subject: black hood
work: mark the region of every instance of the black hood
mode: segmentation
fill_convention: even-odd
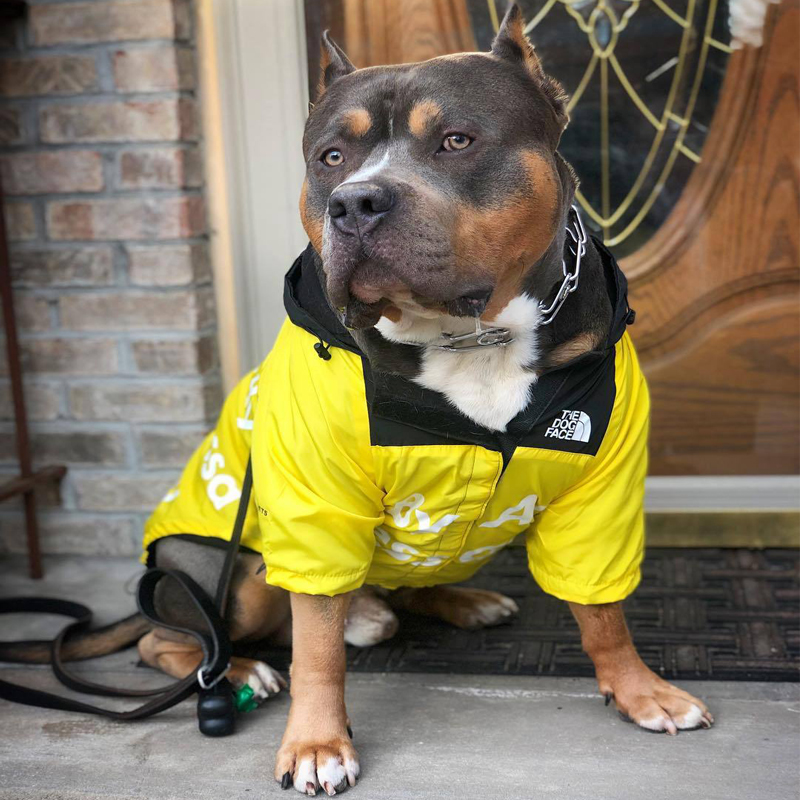
[[[296,259],[286,275],[284,286],[284,305],[290,321],[318,338],[325,347],[331,346],[345,349],[364,357],[365,353],[331,307],[322,288],[323,275],[320,260],[310,243],[305,251]],[[612,349],[623,334],[627,326],[633,322],[634,313],[627,304],[627,281],[614,257],[606,247],[594,237],[590,237],[603,266],[607,288],[613,312],[608,335],[603,348],[598,353]],[[367,332],[360,332],[359,336],[383,338],[373,329]],[[392,344],[406,351],[419,351],[418,346]],[[570,362],[556,369],[562,369],[575,363]],[[373,364],[372,369],[380,370],[380,364]],[[581,355],[577,361],[586,357]]]
[[[321,285],[321,266],[319,258],[310,243],[306,249],[294,262],[285,276],[284,285],[284,305],[289,319],[295,324],[318,338],[326,346],[333,346],[348,350],[362,356],[364,355],[348,331],[340,321],[328,302]]]
[[[469,419],[448,402],[443,395],[409,380],[415,373],[410,370],[419,365],[421,347],[390,343],[375,330],[360,331],[355,334],[367,347],[362,347],[340,321],[328,303],[321,284],[323,277],[319,258],[310,245],[294,263],[286,276],[284,302],[290,321],[319,339],[314,348],[322,359],[330,359],[329,347],[341,348],[361,356],[370,424],[371,444],[383,445],[472,443],[501,452],[506,466],[517,446],[542,447],[595,455],[602,441],[613,409],[616,388],[614,379],[615,345],[634,316],[627,303],[627,282],[613,257],[601,243],[592,240],[603,265],[613,316],[604,346],[580,356],[569,363],[541,374],[531,391],[528,404],[509,423],[505,432],[492,431]],[[545,431],[562,408],[582,408],[589,412],[593,421],[591,438],[586,442],[548,439]],[[405,372],[397,364],[405,364]]]

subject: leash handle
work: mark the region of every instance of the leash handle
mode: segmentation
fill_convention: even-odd
[[[92,611],[82,604],[53,598],[33,597],[29,598],[0,598],[0,614],[11,613],[47,613],[73,617],[74,621],[65,626],[52,643],[54,672],[67,687],[78,691],[113,697],[154,697],[150,701],[130,711],[120,712],[82,702],[74,699],[0,680],[0,699],[31,706],[91,714],[122,721],[131,721],[148,717],[175,705],[191,695],[195,690],[196,680],[194,676],[167,687],[154,690],[130,690],[114,688],[92,683],[69,673],[64,668],[60,658],[61,649],[70,636],[89,626],[92,620]]]
[[[52,669],[61,683],[74,691],[109,697],[149,697],[154,698],[131,711],[119,712],[51,693],[0,680],[0,699],[25,705],[97,715],[120,721],[130,721],[147,718],[170,708],[197,692],[199,726],[202,733],[211,736],[221,736],[233,733],[236,713],[232,688],[224,676],[229,666],[232,649],[224,619],[232,577],[252,490],[252,465],[248,458],[237,515],[218,583],[214,602],[192,577],[179,570],[150,569],[141,577],[137,592],[137,604],[142,615],[155,625],[191,635],[198,641],[203,652],[203,662],[198,672],[167,687],[150,690],[121,689],[91,682],[70,672],[60,655],[70,638],[91,625],[93,612],[83,604],[47,597],[0,598],[0,613],[48,613],[71,617],[73,621],[64,627],[51,643]],[[204,621],[206,630],[200,631],[170,624],[160,617],[155,604],[156,587],[165,577],[176,581],[184,590]]]

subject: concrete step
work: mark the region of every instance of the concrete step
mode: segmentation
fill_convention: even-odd
[[[681,732],[676,738],[649,733],[619,719],[613,707],[605,708],[592,680],[524,677],[360,674],[348,678],[348,704],[364,775],[349,797],[386,800],[437,798],[591,800],[632,800],[691,797],[706,800],[797,800],[800,777],[800,689],[798,684],[710,682],[683,683],[685,689],[707,700],[718,721],[712,730]],[[284,693],[240,720],[239,731],[227,739],[207,739],[198,733],[192,700],[152,720],[127,725],[99,718],[0,703],[0,799],[5,800],[70,800],[146,798],[150,800],[250,800],[267,797],[287,797],[272,780],[273,756],[279,744],[289,703]],[[0,562],[1,594],[38,593],[82,599],[101,609],[106,621],[133,609],[133,601],[124,586],[139,569],[130,559],[78,559],[49,564],[47,581],[38,585],[23,578],[21,562]],[[137,666],[134,649],[80,666],[106,682],[129,686],[155,685],[164,678]],[[3,665],[0,676],[53,690],[58,686],[47,668]],[[47,634],[42,622],[3,619],[1,638]],[[98,700],[120,708],[124,703]]]

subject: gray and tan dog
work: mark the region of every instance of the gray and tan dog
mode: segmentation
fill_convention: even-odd
[[[155,514],[145,543],[158,566],[182,569],[212,593],[223,552],[206,544],[229,533],[247,455],[252,448],[255,484],[249,551],[239,555],[229,619],[233,640],[292,641],[291,710],[273,773],[285,788],[331,795],[356,782],[360,769],[345,705],[345,641],[365,646],[395,634],[398,607],[470,628],[503,622],[517,609],[513,601],[496,593],[448,586],[469,576],[520,533],[527,534],[530,569],[543,588],[570,603],[603,694],[636,724],[656,732],[710,726],[713,720],[704,703],[656,676],[640,659],[630,638],[620,602],[638,584],[642,547],[642,498],[646,466],[647,394],[625,327],[631,320],[623,277],[603,245],[587,237],[571,208],[577,179],[556,150],[567,121],[565,96],[546,74],[526,37],[520,11],[512,5],[489,53],[458,54],[409,65],[356,69],[325,35],[322,81],[302,142],[308,169],[299,207],[311,246],[287,276],[288,323],[269,359],[230,398],[218,425],[189,464],[183,481]],[[151,630],[138,643],[144,661],[178,678],[192,674],[202,659],[196,643],[167,630]],[[249,683],[261,699],[280,690],[284,680],[264,663],[237,658],[229,675],[234,684]],[[73,646],[73,658],[96,654],[143,632],[130,621],[114,635]],[[185,625],[193,623],[178,594],[165,587],[158,601],[163,615]],[[179,523],[169,510],[184,504]]]

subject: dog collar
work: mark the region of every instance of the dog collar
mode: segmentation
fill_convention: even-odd
[[[581,265],[582,259],[586,251],[587,234],[581,217],[577,207],[572,204],[568,218],[566,229],[568,247],[574,258],[574,262],[571,272],[567,267],[566,261],[562,256],[562,267],[563,279],[554,299],[550,304],[546,305],[544,301],[540,301],[539,306],[541,317],[538,325],[548,325],[553,321],[570,294],[578,289]]]
[[[562,265],[563,279],[552,301],[548,304],[544,301],[539,302],[540,319],[539,326],[551,324],[570,294],[577,290],[580,276],[581,262],[586,250],[587,234],[577,206],[572,205],[568,217],[566,231],[568,238],[568,248],[574,259],[572,270],[568,269],[566,261],[562,256]],[[508,328],[500,327],[482,328],[480,318],[476,318],[476,327],[474,332],[457,335],[448,333],[442,333],[443,343],[430,345],[436,349],[454,352],[476,351],[488,347],[504,347],[516,340]]]

